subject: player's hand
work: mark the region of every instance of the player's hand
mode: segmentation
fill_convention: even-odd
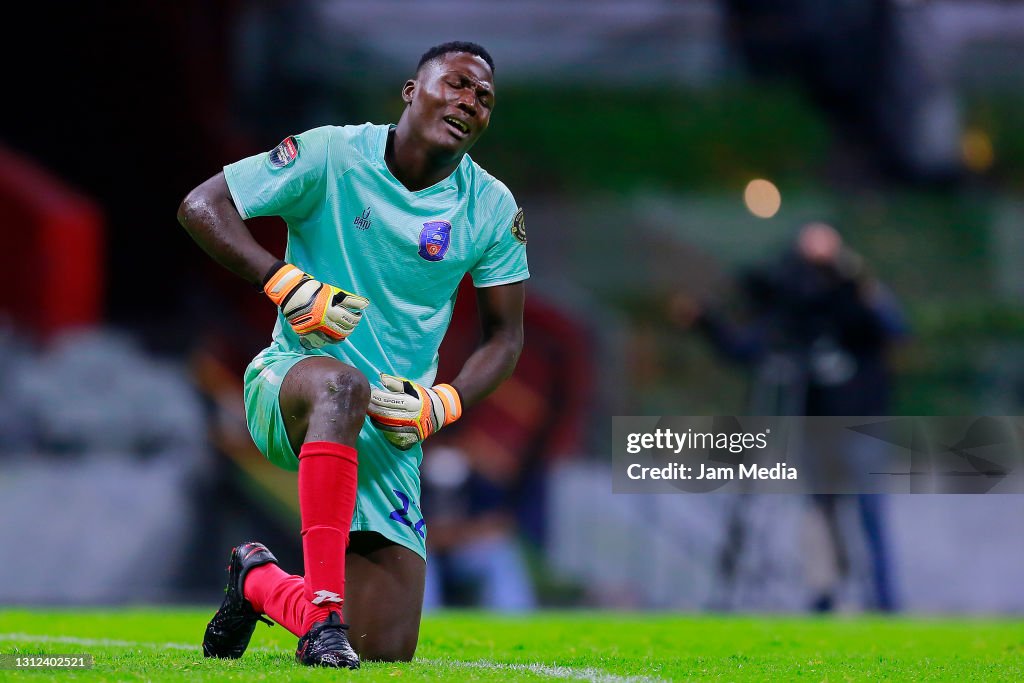
[[[283,263],[272,271],[264,285],[263,291],[280,309],[305,348],[314,349],[346,339],[360,322],[363,311],[370,303],[366,298],[318,281],[294,266]]]
[[[449,384],[440,384],[428,388],[406,379],[382,373],[380,377],[383,388],[372,388],[370,401],[367,412],[372,422],[392,444],[402,450],[406,450],[462,416],[462,403],[458,391]]]

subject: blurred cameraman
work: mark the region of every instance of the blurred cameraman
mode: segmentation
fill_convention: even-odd
[[[846,246],[836,229],[822,222],[804,224],[791,247],[776,262],[748,272],[741,279],[751,318],[741,324],[682,293],[670,301],[670,317],[680,327],[700,329],[717,349],[728,358],[750,366],[754,374],[749,401],[750,415],[876,416],[889,414],[892,379],[887,357],[893,343],[907,334],[905,319],[893,295],[867,271],[863,258]],[[824,517],[835,554],[839,577],[812,598],[813,609],[832,610],[839,587],[850,574],[850,542],[841,531],[836,506],[854,499],[868,548],[874,608],[884,611],[895,609],[883,526],[882,497],[871,495],[844,496],[824,495],[812,497]],[[863,457],[867,454],[844,453],[847,458]]]
[[[749,402],[752,415],[884,415],[888,413],[891,381],[887,358],[892,343],[907,334],[904,317],[893,295],[868,273],[862,258],[845,245],[836,229],[820,221],[802,226],[792,247],[775,263],[747,272],[741,279],[752,317],[743,325],[681,293],[672,299],[670,315],[682,327],[698,326],[720,352],[730,359],[751,365],[756,375]]]

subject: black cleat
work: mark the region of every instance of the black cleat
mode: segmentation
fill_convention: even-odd
[[[255,611],[251,603],[243,595],[244,579],[250,570],[269,563],[277,563],[276,557],[262,544],[257,542],[246,542],[232,549],[228,569],[229,576],[222,605],[206,627],[203,643],[203,652],[205,657],[228,658],[239,658],[245,652],[256,626],[258,620],[272,626],[272,622]]]
[[[341,622],[340,616],[337,612],[331,611],[327,620],[314,624],[307,634],[300,638],[296,654],[296,660],[304,665],[356,669],[360,666],[359,658],[351,646],[346,633],[349,626]]]

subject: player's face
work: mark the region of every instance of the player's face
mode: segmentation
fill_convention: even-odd
[[[480,57],[467,53],[450,53],[425,65],[415,81],[407,82],[403,94],[410,107],[411,123],[425,142],[454,154],[462,154],[469,150],[487,128],[494,103],[493,75],[487,63]]]

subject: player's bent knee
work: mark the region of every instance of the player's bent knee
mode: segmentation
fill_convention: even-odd
[[[333,407],[344,412],[350,411],[360,416],[364,415],[370,399],[370,387],[367,378],[359,371],[348,366],[341,365],[337,368],[322,372],[318,378],[318,390],[316,394],[315,402],[329,404]]]
[[[287,375],[281,389],[280,404],[290,442],[296,454],[306,440],[322,440],[353,444],[364,422],[371,392],[368,381],[360,371],[335,359],[324,357],[312,357],[299,362]]]
[[[365,647],[359,652],[360,658],[364,661],[370,661],[387,663],[404,662],[409,662],[413,660],[416,647],[414,642],[411,647],[409,646],[382,645],[381,647]]]
[[[373,656],[365,658],[365,661],[369,661],[385,663],[404,663],[411,662],[413,658],[412,654],[405,655],[407,654],[396,655],[389,654],[382,656]]]

